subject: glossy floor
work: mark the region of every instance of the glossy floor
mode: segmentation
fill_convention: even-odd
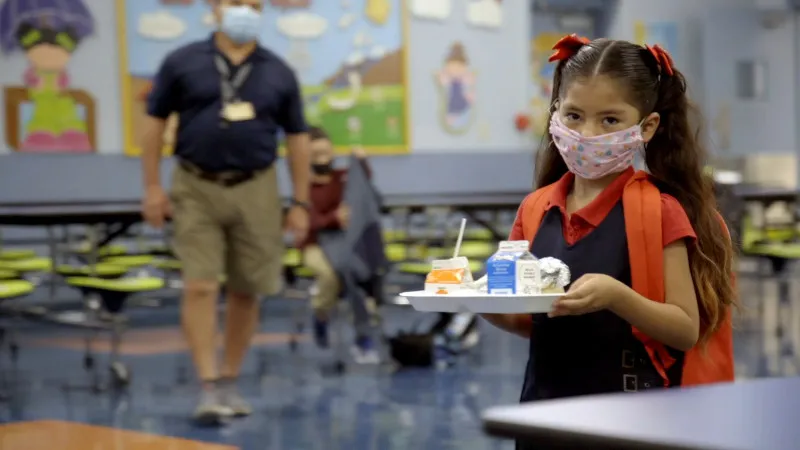
[[[80,335],[38,327],[22,330],[23,349],[16,369],[8,367],[8,355],[3,355],[4,383],[12,398],[0,404],[0,450],[176,449],[211,450],[233,448],[260,450],[484,449],[511,449],[514,445],[484,437],[480,427],[480,411],[489,406],[517,402],[526,354],[526,342],[483,325],[483,338],[478,350],[447,371],[417,370],[393,373],[387,368],[350,367],[343,376],[328,374],[333,355],[316,350],[307,342],[300,344],[299,353],[291,353],[287,344],[294,302],[278,301],[267,304],[264,323],[257,341],[259,347],[248,360],[240,386],[257,411],[252,416],[216,430],[194,427],[187,418],[195,399],[194,387],[177,383],[179,368],[187,364],[176,323],[176,309],[147,310],[134,314],[135,329],[127,335],[123,354],[133,373],[133,382],[127,394],[113,395],[61,389],[65,383],[76,384],[89,381],[81,367]],[[763,295],[751,281],[744,280],[741,285],[749,316],[761,310],[760,320],[741,320],[737,337],[737,359],[741,378],[797,374],[795,351],[798,327],[788,328],[782,342],[774,336],[779,316],[796,324],[800,308],[779,312],[774,283],[768,284]],[[410,326],[419,314],[395,307],[386,311],[388,331]]]

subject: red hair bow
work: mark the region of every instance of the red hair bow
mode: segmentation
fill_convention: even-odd
[[[592,41],[585,37],[581,37],[576,34],[571,34],[560,39],[554,46],[555,53],[549,58],[549,62],[562,61],[568,59],[576,53],[585,45],[589,44]]]
[[[657,44],[652,47],[646,45],[645,48],[651,53],[658,63],[660,71],[670,76],[674,75],[673,65],[673,61],[671,57],[668,52]]]

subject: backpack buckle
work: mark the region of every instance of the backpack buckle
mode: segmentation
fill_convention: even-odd
[[[633,374],[624,374],[623,377],[623,392],[638,392],[638,379],[637,375]]]

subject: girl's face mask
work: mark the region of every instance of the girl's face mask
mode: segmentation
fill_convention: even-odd
[[[641,123],[624,130],[598,136],[586,137],[564,125],[558,112],[553,112],[549,128],[554,144],[558,149],[569,170],[577,176],[586,179],[598,179],[613,173],[619,173],[632,166],[636,155],[644,153],[645,143],[642,134]]]

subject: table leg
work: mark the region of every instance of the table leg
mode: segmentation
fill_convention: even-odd
[[[791,281],[788,273],[790,265],[787,259],[783,258],[771,258],[773,273],[778,284],[777,327],[775,332],[778,343],[778,354],[782,375],[786,375],[786,371],[793,371],[792,367],[787,367],[786,362],[793,357],[794,352],[793,343],[794,332],[793,327],[794,320],[792,316],[793,311],[791,293]]]
[[[57,258],[58,256],[58,251],[57,247],[58,245],[56,236],[52,226],[46,227],[49,255],[53,269],[47,278],[48,280],[48,299],[51,303],[55,301],[56,293],[56,283],[55,270],[58,264]]]
[[[96,276],[96,265],[98,261],[98,248],[97,244],[98,240],[98,232],[97,225],[89,225],[87,232],[87,238],[89,246],[88,260],[89,268],[89,276],[93,277]]]

